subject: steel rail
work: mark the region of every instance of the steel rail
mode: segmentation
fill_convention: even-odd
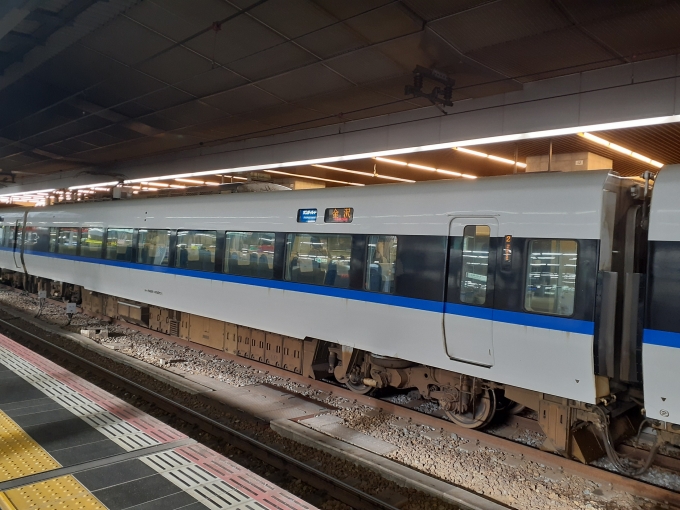
[[[396,507],[331,476],[245,434],[197,412],[164,396],[75,354],[4,319],[0,319],[1,326],[25,339],[36,341],[50,351],[68,360],[115,385],[137,395],[147,401],[212,435],[227,440],[231,445],[276,468],[285,471],[292,476],[316,488],[327,492],[332,498],[342,502],[358,510],[398,510]]]

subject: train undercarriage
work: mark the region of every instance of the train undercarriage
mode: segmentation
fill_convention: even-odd
[[[599,383],[608,386],[598,406],[481,379],[400,359],[386,357],[313,338],[297,339],[221,321],[90,291],[79,286],[45,279],[12,271],[2,270],[1,278],[4,283],[34,294],[44,291],[47,297],[57,300],[78,303],[87,314],[104,319],[117,319],[132,323],[200,345],[217,349],[316,379],[334,379],[356,393],[367,394],[388,388],[417,390],[423,399],[436,401],[451,421],[464,428],[483,428],[494,422],[502,422],[503,416],[529,409],[536,413],[538,422],[546,437],[541,449],[586,463],[607,455],[622,471],[632,474],[645,470],[649,465],[659,445],[665,442],[680,447],[680,426],[645,419],[641,403],[641,389],[622,386],[609,388],[610,381],[600,377]],[[615,450],[618,443],[637,434],[645,423],[656,429],[658,441],[647,462],[641,465],[622,460]]]

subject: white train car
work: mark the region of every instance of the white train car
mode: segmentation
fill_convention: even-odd
[[[448,181],[273,193],[252,193],[64,205],[2,212],[3,239],[0,260],[2,268],[52,280],[71,283],[92,291],[302,339],[318,339],[331,345],[330,371],[358,392],[381,386],[416,386],[428,397],[439,399],[454,420],[469,427],[487,424],[496,405],[494,388],[503,388],[507,396],[544,412],[542,425],[565,431],[549,435],[556,450],[571,451],[569,429],[578,411],[608,398],[619,381],[613,322],[616,314],[617,266],[625,254],[615,247],[617,226],[630,207],[633,182],[602,170],[590,172],[526,174],[466,181]],[[367,353],[361,358],[346,353]]]
[[[647,416],[653,419],[675,424],[680,423],[680,381],[676,372],[680,364],[680,170],[676,167],[662,170],[655,183],[650,215],[648,281],[645,324],[642,349],[643,355],[644,393],[644,402]],[[674,424],[673,430],[677,431],[680,427]]]

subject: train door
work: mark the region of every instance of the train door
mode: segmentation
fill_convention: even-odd
[[[24,245],[23,241],[24,235],[24,230],[26,223],[28,212],[24,212],[23,221],[19,220],[16,221],[14,232],[13,255],[16,268],[22,268],[26,273],[26,269],[24,261]]]
[[[444,329],[446,353],[453,360],[489,367],[494,364],[493,343],[493,325],[492,321],[494,288],[493,284],[496,262],[496,251],[493,246],[498,230],[498,221],[491,217],[454,217],[449,226],[449,262],[444,320]]]
[[[21,268],[20,261],[20,253],[22,242],[23,225],[22,221],[18,220],[15,223],[14,233],[12,247],[13,245],[13,256],[16,268]]]

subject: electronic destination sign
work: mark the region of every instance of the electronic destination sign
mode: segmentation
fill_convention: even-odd
[[[353,208],[344,207],[346,208],[329,208],[325,210],[324,222],[328,223],[351,223],[353,218]]]

